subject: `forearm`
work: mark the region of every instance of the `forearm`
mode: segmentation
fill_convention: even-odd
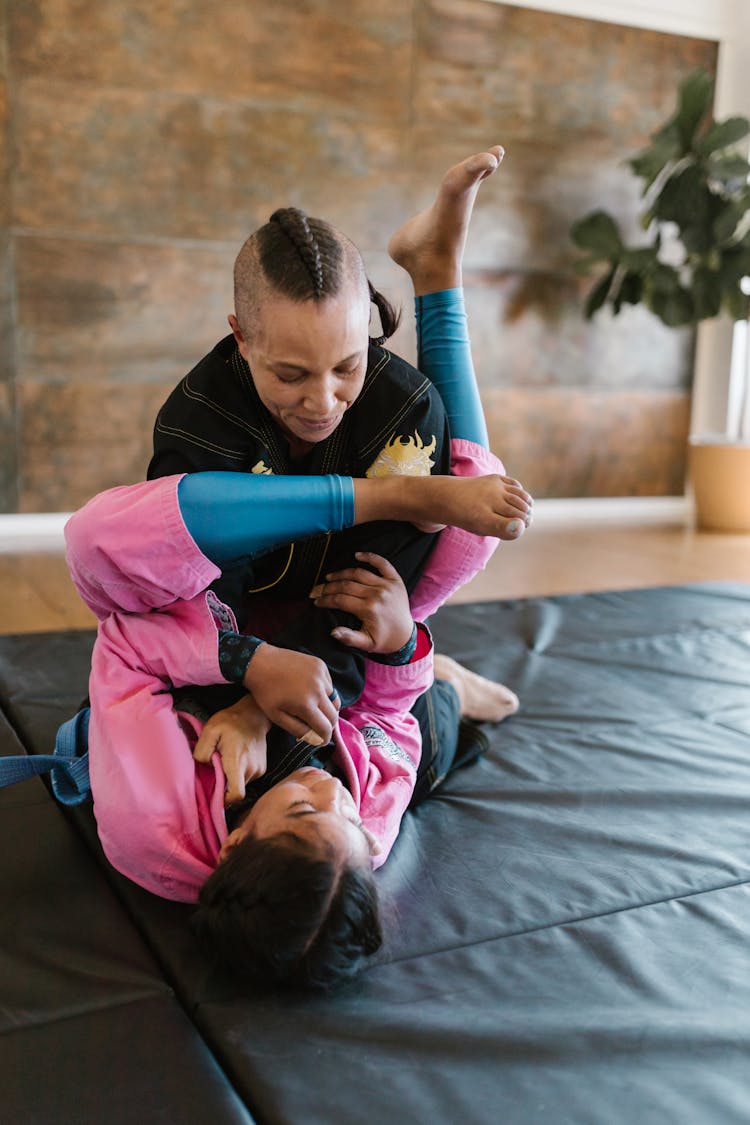
[[[421,734],[419,724],[410,710],[417,698],[427,689],[433,678],[432,649],[429,636],[423,633],[427,640],[426,650],[410,664],[394,668],[368,664],[365,689],[357,704],[342,715],[341,732],[346,743],[355,743],[360,764],[359,810],[363,821],[380,842],[381,851],[373,860],[377,868],[385,862],[396,838],[401,820],[413,793],[421,751]]]
[[[296,539],[349,527],[354,519],[352,479],[332,474],[325,476],[266,476],[249,473],[212,471],[188,474],[180,480],[178,490],[180,512],[188,530],[203,554],[219,565],[242,556],[251,556]]]

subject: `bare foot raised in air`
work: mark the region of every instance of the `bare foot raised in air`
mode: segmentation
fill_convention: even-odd
[[[451,658],[443,654],[436,653],[434,657],[435,678],[449,682],[455,689],[459,698],[461,716],[479,721],[501,721],[519,709],[519,698],[506,686],[489,680],[469,670]]]
[[[469,157],[451,168],[444,176],[433,204],[404,223],[394,234],[389,242],[388,251],[392,259],[410,274],[416,295],[460,286],[462,282],[461,268],[464,249],[473,207],[480,184],[497,169],[504,156],[504,149],[499,145]]]
[[[410,274],[416,296],[460,287],[462,283],[462,260],[474,204],[481,183],[497,169],[505,154],[502,146],[496,145],[483,152],[477,153],[450,168],[444,175],[433,203],[400,226],[390,240],[388,250],[392,259]],[[517,481],[507,477],[495,477],[491,486],[497,494],[492,500],[491,506],[495,517],[491,532],[470,528],[478,534],[495,534],[505,541],[519,539],[531,522],[532,498]],[[444,524],[415,521],[416,526],[425,531],[439,531]],[[458,526],[466,526],[458,517]]]

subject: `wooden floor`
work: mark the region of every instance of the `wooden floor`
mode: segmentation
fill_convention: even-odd
[[[518,543],[502,544],[487,569],[457,595],[455,602],[480,601],[724,579],[750,582],[750,535],[703,534],[682,526],[641,526],[608,522],[600,526],[535,526]],[[0,553],[0,633],[90,628],[94,623],[91,614],[80,602],[70,582],[63,557],[57,553]]]

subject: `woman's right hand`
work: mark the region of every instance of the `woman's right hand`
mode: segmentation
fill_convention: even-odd
[[[243,683],[269,721],[280,727],[298,739],[312,731],[324,746],[331,741],[338,714],[338,697],[332,702],[333,687],[328,667],[322,660],[314,656],[264,643],[256,650],[246,670]]]
[[[225,799],[226,807],[240,800],[245,796],[247,783],[264,774],[267,768],[266,737],[270,724],[250,696],[245,696],[232,706],[217,712],[207,720],[193,750],[194,760],[208,764],[214,753],[219,753],[226,780]]]

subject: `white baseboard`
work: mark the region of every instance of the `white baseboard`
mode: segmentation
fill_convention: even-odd
[[[550,499],[534,501],[534,527],[561,527],[566,524],[574,527],[612,524],[682,526],[689,525],[692,520],[692,502],[689,496],[653,497],[621,497]]]
[[[690,499],[686,496],[673,497],[624,497],[602,498],[546,499],[536,501],[534,507],[534,527],[561,527],[568,524],[572,527],[612,524],[685,525],[690,523],[692,511]],[[62,552],[64,548],[63,527],[71,513],[36,513],[28,514],[0,515],[0,553],[31,552]]]
[[[64,550],[63,528],[71,513],[31,513],[23,514],[0,515],[0,553],[27,552],[60,552]]]

